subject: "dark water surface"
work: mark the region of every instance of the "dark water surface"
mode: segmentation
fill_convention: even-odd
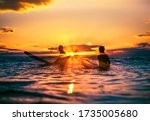
[[[76,64],[70,65],[70,67],[64,70],[60,70],[57,66],[45,67],[39,67],[38,65],[39,63],[27,57],[21,56],[20,57],[16,56],[4,56],[0,58],[0,103],[60,103],[70,104],[79,103],[92,103],[96,104],[107,103],[144,103],[150,103],[150,58],[141,57],[131,58],[132,57],[124,58],[111,58],[111,69],[108,71],[100,71],[96,69],[86,69],[81,66]]]

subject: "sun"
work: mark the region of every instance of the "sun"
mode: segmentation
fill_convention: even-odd
[[[89,45],[89,46],[93,44],[90,42],[88,42],[87,45]]]
[[[69,52],[71,53],[67,53],[67,55],[72,57],[76,55],[75,54],[74,52]]]

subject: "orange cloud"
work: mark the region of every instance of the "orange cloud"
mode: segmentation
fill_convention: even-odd
[[[150,38],[150,31],[148,32],[143,33],[145,34],[136,35],[135,37],[138,38]]]
[[[4,27],[0,28],[0,34],[11,33],[15,32],[14,31],[13,29],[7,27]]]
[[[150,47],[150,43],[146,42],[141,42],[143,43],[138,43],[137,46],[143,48],[145,48]]]
[[[21,51],[23,50],[13,48],[9,48],[4,45],[0,45],[0,51]]]
[[[35,8],[36,6],[47,5],[52,1],[50,0],[0,0],[0,11],[19,11],[26,10],[30,8]]]

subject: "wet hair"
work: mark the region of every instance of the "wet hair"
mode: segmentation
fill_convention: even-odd
[[[65,54],[65,51],[63,50],[64,48],[61,44],[58,48],[58,49],[61,54]]]
[[[105,47],[104,46],[100,46],[99,48],[99,52],[102,53],[104,53],[105,49]]]
[[[63,46],[61,45],[57,48],[60,50],[64,49],[63,48]]]

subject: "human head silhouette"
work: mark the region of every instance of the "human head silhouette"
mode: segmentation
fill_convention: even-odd
[[[99,52],[102,53],[104,53],[105,49],[105,47],[104,46],[100,46],[99,48]]]
[[[64,48],[61,44],[58,48],[59,52],[61,53],[65,53],[64,50]]]

